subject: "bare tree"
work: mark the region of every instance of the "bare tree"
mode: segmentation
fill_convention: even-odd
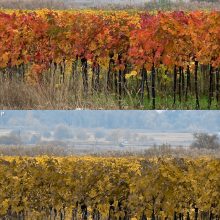
[[[215,134],[211,135],[206,133],[194,133],[194,140],[192,144],[191,145],[192,148],[196,148],[201,149],[201,148],[210,149],[219,149],[220,147],[220,141],[219,137]]]

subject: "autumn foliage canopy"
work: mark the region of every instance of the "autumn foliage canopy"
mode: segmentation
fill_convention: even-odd
[[[210,12],[202,12],[198,11],[187,13],[181,11],[175,12],[159,12],[156,14],[151,14],[143,12],[135,13],[123,12],[86,11],[59,11],[41,10],[39,11],[30,11],[0,12],[0,67],[2,68],[19,65],[23,63],[32,65],[37,74],[48,68],[51,62],[61,62],[64,60],[73,60],[78,56],[82,56],[92,61],[96,58],[101,64],[105,65],[110,53],[121,54],[122,58],[119,67],[123,69],[124,63],[128,61],[138,68],[145,64],[149,70],[153,64],[156,66],[163,64],[171,68],[175,65],[180,66],[186,66],[191,62],[196,60],[201,64],[210,64],[214,67],[220,66],[220,13],[216,11]]]

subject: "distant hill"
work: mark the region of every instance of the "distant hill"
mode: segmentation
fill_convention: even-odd
[[[220,111],[146,111],[90,111],[86,110],[76,111],[17,111],[12,111],[4,111],[4,115],[0,119],[0,127],[11,128],[12,126],[25,128],[29,129],[34,127],[40,129],[53,128],[59,124],[63,124],[74,128],[100,128],[113,129],[117,128],[124,129],[144,129],[152,131],[165,132],[165,131],[188,132],[200,131],[209,132],[220,132]]]

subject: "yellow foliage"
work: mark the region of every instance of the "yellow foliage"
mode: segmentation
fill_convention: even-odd
[[[126,79],[128,79],[134,76],[137,76],[138,72],[134,70],[130,72],[131,73],[126,74]]]
[[[161,158],[157,157],[148,158],[134,157],[106,157],[78,156],[58,157],[43,156],[39,157],[0,157],[0,213],[4,215],[11,204],[12,211],[18,211],[26,210],[36,217],[42,218],[42,207],[48,207],[49,205],[58,210],[65,210],[67,216],[71,216],[72,210],[77,209],[77,214],[80,220],[82,214],[81,205],[86,205],[88,213],[92,213],[96,210],[101,214],[103,218],[108,218],[110,204],[112,208],[111,212],[114,217],[125,217],[125,211],[128,207],[131,213],[131,220],[140,219],[141,214],[146,213],[149,218],[152,213],[152,207],[154,206],[155,213],[159,216],[172,218],[174,211],[184,213],[184,217],[188,211],[192,218],[193,214],[192,208],[196,204],[199,210],[209,211],[211,204],[216,204],[212,209],[213,213],[219,213],[220,207],[220,203],[218,199],[220,196],[219,188],[220,178],[220,160],[208,157],[200,158],[181,158],[165,157]]]

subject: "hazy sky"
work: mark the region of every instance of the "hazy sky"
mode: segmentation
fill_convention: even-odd
[[[91,111],[87,110],[79,111],[32,111],[0,111],[0,128],[5,129],[11,129],[19,127],[25,129],[39,130],[42,129],[51,129],[61,124],[74,128],[99,128],[112,129],[116,128],[125,129],[145,129],[150,131],[159,132],[173,131],[182,132],[194,132],[198,131],[211,132],[220,132],[220,111],[114,111]]]

